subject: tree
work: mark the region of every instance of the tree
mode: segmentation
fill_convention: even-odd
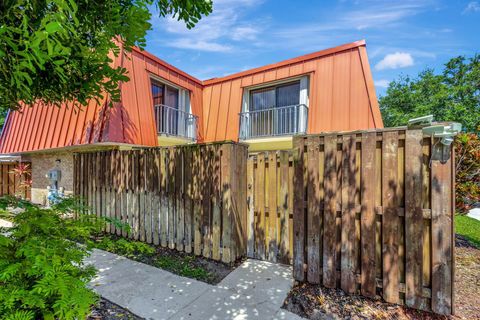
[[[441,74],[435,74],[433,69],[427,69],[420,73],[417,78],[411,78],[407,76],[402,76],[397,80],[390,83],[385,96],[380,97],[379,102],[385,126],[397,126],[406,125],[409,119],[430,114],[433,114],[436,121],[456,121],[461,123],[467,132],[478,132],[480,128],[480,55],[476,55],[468,59],[461,56],[454,58],[447,62]]]
[[[151,27],[149,6],[156,5],[161,16],[170,15],[185,22],[188,28],[192,28],[203,15],[208,15],[213,8],[210,0],[39,0],[2,0],[0,4],[0,109],[18,109],[21,102],[28,104],[42,102],[58,106],[67,101],[75,101],[81,105],[85,105],[89,99],[98,99],[104,94],[109,95],[112,101],[118,101],[120,97],[118,86],[119,82],[128,80],[125,69],[112,66],[112,53],[118,55],[120,51],[117,45],[120,40],[127,51],[133,46],[145,47],[145,34]]]

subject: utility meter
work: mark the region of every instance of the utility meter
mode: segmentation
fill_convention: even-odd
[[[56,165],[54,168],[50,169],[46,175],[50,182],[50,187],[53,189],[58,189],[60,180],[61,180],[61,171],[59,168],[59,161],[58,159]]]
[[[48,175],[48,179],[52,181],[52,182],[54,181],[58,182],[61,178],[61,170],[60,170],[56,168],[54,169],[49,170]]]

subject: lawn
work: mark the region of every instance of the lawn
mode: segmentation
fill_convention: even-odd
[[[460,235],[464,237],[478,248],[480,248],[480,221],[463,215],[455,215],[455,232]]]

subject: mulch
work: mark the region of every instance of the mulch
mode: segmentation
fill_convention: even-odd
[[[450,317],[442,316],[409,308],[404,306],[389,304],[380,300],[375,300],[353,295],[345,294],[341,289],[329,289],[319,285],[313,285],[304,283],[296,285],[289,294],[284,304],[284,308],[305,318],[314,320],[325,319],[350,319],[354,320],[361,319],[389,319],[408,320],[425,319],[429,320],[452,319],[480,319],[480,250],[472,245],[464,238],[457,235],[455,253],[456,261],[455,284],[455,316]]]
[[[103,298],[101,298],[97,304],[93,308],[90,314],[87,318],[87,320],[144,320],[144,319],[117,305]]]

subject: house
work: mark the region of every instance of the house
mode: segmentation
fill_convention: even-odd
[[[73,152],[85,150],[175,145],[189,143],[204,143],[228,140],[247,142],[251,151],[283,149],[291,148],[294,134],[357,130],[383,127],[366,51],[365,41],[358,41],[276,63],[226,76],[202,81],[184,72],[147,52],[136,48],[130,53],[122,53],[114,60],[114,64],[122,66],[128,70],[130,81],[121,84],[121,101],[110,108],[108,97],[99,102],[91,101],[87,107],[80,110],[69,103],[60,108],[39,104],[23,107],[21,111],[9,112],[0,139],[0,154],[17,155],[32,163],[32,201],[43,203],[47,193],[46,187],[53,182],[46,175],[52,168],[61,173],[57,187],[63,187],[67,193],[73,191],[72,170]]]

